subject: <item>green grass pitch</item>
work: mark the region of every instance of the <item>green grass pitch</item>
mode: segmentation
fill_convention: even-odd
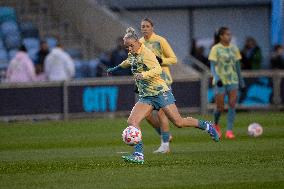
[[[164,188],[170,188],[179,189],[183,188],[202,189],[211,189],[215,188],[222,189],[236,188],[241,189],[284,188],[284,112],[274,113],[262,112],[264,113],[238,113],[235,128],[236,139],[232,141],[224,139],[219,143],[213,142],[207,134],[197,129],[188,128],[184,129],[170,128],[175,140],[171,145],[172,153],[167,155],[160,155],[152,154],[152,151],[158,147],[160,140],[155,132],[145,121],[142,125],[145,154],[145,165],[128,164],[122,161],[121,156],[125,152],[133,151],[121,141],[121,132],[126,126],[126,118],[104,119],[61,121],[24,122],[6,123],[0,122],[0,189],[7,189],[90,189],[96,189],[113,188],[117,189],[136,188],[153,188],[157,189]],[[253,122],[259,122],[264,128],[264,134],[258,138],[247,137],[247,125]],[[222,124],[225,125],[225,116],[222,116]],[[211,116],[205,117],[212,120]]]

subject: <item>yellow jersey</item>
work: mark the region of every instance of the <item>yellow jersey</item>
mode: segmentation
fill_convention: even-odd
[[[165,81],[162,77],[162,69],[158,62],[154,53],[143,44],[141,44],[141,46],[136,55],[129,53],[128,58],[119,65],[120,67],[125,68],[131,67],[131,70],[133,74],[141,73],[143,75],[143,79],[139,80],[135,80],[135,84],[137,85],[140,98],[141,97],[152,96],[156,96],[160,94],[169,90],[169,89]]]
[[[236,46],[231,44],[228,46],[224,46],[220,43],[214,45],[211,50],[208,59],[216,63],[215,68],[215,70],[221,80],[225,85],[230,84],[238,84],[239,80],[238,79],[238,75],[236,69],[236,63],[241,59],[241,55],[239,50]],[[217,83],[216,82],[214,78],[213,81],[213,85]]]
[[[150,38],[146,40],[143,36],[140,40],[141,44],[142,43],[154,53],[155,55],[156,56],[162,59],[162,64],[161,64],[163,71],[162,76],[163,78],[169,86],[172,84],[173,80],[171,75],[169,66],[177,63],[177,58],[174,52],[169,44],[166,39],[160,36],[153,33]]]

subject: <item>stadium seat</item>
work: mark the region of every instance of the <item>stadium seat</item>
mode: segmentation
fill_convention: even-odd
[[[92,77],[96,77],[97,75],[97,67],[100,63],[101,62],[97,59],[92,59],[94,60],[90,60],[89,63],[89,74],[90,72],[89,76]]]
[[[7,63],[3,64],[5,63],[1,64],[0,65],[0,72],[2,70],[6,70],[7,69],[9,64]]]
[[[23,41],[23,43],[28,50],[33,49],[34,49],[38,50],[40,47],[40,42],[38,38],[24,38]]]
[[[74,59],[82,59],[83,56],[81,50],[73,48],[68,48],[70,49],[66,49],[66,52]]]
[[[0,83],[4,81],[5,81],[6,77],[6,71],[8,67],[8,63],[0,63]]]
[[[8,21],[12,21],[16,22],[16,14],[14,9],[10,7],[0,7],[0,23],[2,23]]]
[[[1,49],[5,48],[3,40],[2,40],[0,36],[0,49]]]
[[[80,59],[76,59],[74,60],[75,68],[75,78],[81,78],[96,77],[97,71],[96,69],[99,63],[100,62],[96,60],[86,61]]]
[[[21,23],[20,27],[22,36],[24,38],[39,38],[39,32],[37,28],[36,28],[32,22],[23,22],[25,23]]]
[[[46,37],[46,41],[49,47],[49,49],[51,49],[55,47],[56,47],[57,43],[58,42],[56,38],[52,37]]]
[[[37,49],[31,48],[33,49],[29,49],[28,52],[29,56],[32,60],[34,63],[37,57],[37,55],[38,49]]]
[[[90,66],[88,61],[85,61],[81,60],[82,63],[81,68],[81,73],[83,78],[87,78],[92,77],[91,74]]]
[[[8,56],[9,60],[10,60],[15,57],[15,56],[18,51],[17,49],[13,49],[8,52]]]
[[[82,61],[80,60],[74,60],[75,68],[75,78],[83,78],[82,67]]]
[[[10,34],[10,33],[14,33],[18,32],[19,34],[19,29],[17,23],[12,21],[8,21],[1,24],[1,31],[4,36],[6,36]]]
[[[6,50],[4,49],[0,49],[0,64],[7,63],[8,61],[8,54]]]
[[[4,40],[6,48],[10,50],[11,49],[19,48],[21,44],[21,39],[20,34],[16,32],[17,33],[11,33],[4,38]]]

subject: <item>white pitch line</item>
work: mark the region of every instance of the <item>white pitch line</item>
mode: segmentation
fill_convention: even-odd
[[[128,152],[117,152],[115,153],[121,154],[130,153]]]

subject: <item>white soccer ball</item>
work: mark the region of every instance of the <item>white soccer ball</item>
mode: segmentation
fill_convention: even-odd
[[[249,136],[258,137],[261,135],[262,135],[263,131],[263,129],[261,125],[257,123],[251,123],[248,127],[248,134]]]
[[[141,130],[133,126],[128,126],[122,133],[122,138],[124,142],[128,145],[133,146],[139,143],[142,139],[142,135]]]

